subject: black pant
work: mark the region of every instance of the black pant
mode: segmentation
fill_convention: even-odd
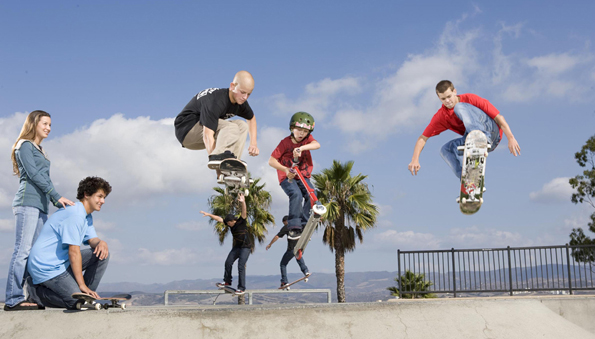
[[[240,290],[245,291],[245,271],[246,263],[251,252],[251,248],[246,248],[234,247],[230,252],[225,262],[224,282],[231,285],[232,279],[232,268],[235,261],[239,258],[238,266],[239,280],[237,289]]]

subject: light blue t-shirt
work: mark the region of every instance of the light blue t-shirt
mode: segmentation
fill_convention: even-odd
[[[97,237],[93,224],[92,214],[87,214],[84,206],[81,202],[77,202],[74,206],[69,206],[65,208],[61,208],[48,218],[31,250],[28,261],[28,271],[32,278],[35,285],[49,280],[65,272],[70,265],[68,252],[70,244],[79,246],[82,244],[88,245],[88,241],[93,238]]]

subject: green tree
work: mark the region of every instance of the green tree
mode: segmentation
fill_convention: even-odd
[[[429,281],[425,281],[425,274],[416,274],[408,270],[402,275],[394,279],[397,283],[398,286],[389,287],[387,288],[391,293],[392,296],[399,296],[399,291],[412,292],[427,292],[434,282]],[[432,293],[402,293],[401,298],[411,299],[416,298],[436,298],[436,295]]]
[[[595,134],[586,143],[579,152],[575,153],[575,158],[578,164],[585,169],[582,175],[578,175],[570,179],[569,183],[576,192],[572,194],[571,201],[576,204],[581,203],[586,203],[595,209]],[[572,229],[570,236],[570,245],[591,245],[595,244],[595,240],[584,234],[583,228]],[[595,257],[591,248],[574,248],[572,254],[577,261],[594,261]],[[590,216],[590,221],[588,225],[590,231],[595,233],[595,211]]]
[[[378,212],[377,206],[372,202],[372,194],[364,180],[368,176],[360,174],[352,177],[351,172],[354,162],[350,161],[344,164],[334,159],[332,166],[318,174],[313,174],[318,200],[327,207],[327,212],[322,218],[321,224],[325,227],[322,242],[329,246],[330,250],[335,253],[335,265],[337,285],[337,294],[338,302],[346,302],[344,280],[345,268],[345,253],[354,251],[356,247],[356,239],[363,243],[363,232],[375,226],[376,219]]]
[[[274,225],[275,221],[274,216],[269,212],[272,200],[270,192],[264,190],[265,184],[260,185],[260,178],[253,181],[249,188],[249,195],[245,197],[247,213],[247,219],[248,229],[252,238],[257,240],[261,245],[264,241],[268,232],[267,225]],[[220,187],[214,187],[215,194],[210,197],[208,203],[210,209],[210,213],[223,217],[230,213],[236,214],[240,214],[239,205],[236,195],[225,195],[224,189]],[[214,229],[218,236],[220,245],[223,245],[227,234],[231,232],[229,227],[223,223],[217,222],[211,219],[209,223],[214,223]],[[245,294],[238,297],[238,304],[245,304]],[[254,253],[254,247],[250,250]]]

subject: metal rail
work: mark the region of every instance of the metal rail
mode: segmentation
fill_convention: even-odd
[[[247,290],[244,292],[248,295],[249,305],[252,305],[253,301],[253,294],[280,294],[303,293],[327,293],[327,302],[331,303],[331,289],[300,289],[290,290],[256,289],[254,290]],[[216,294],[218,295],[228,293],[222,290],[166,290],[164,293],[164,304],[167,305],[169,304],[169,294]]]

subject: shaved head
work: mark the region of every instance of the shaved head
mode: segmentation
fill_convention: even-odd
[[[252,92],[254,88],[254,80],[252,76],[249,72],[243,70],[236,73],[232,82],[230,85],[230,91],[229,96],[232,103],[237,104],[243,104],[248,98]]]

